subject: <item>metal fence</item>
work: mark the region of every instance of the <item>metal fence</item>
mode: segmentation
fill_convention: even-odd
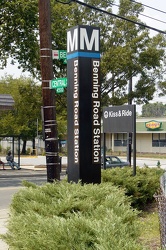
[[[165,173],[161,176],[160,181],[160,191],[158,193],[154,195],[156,201],[157,201],[159,217],[160,231],[160,237],[161,247],[163,250],[166,249],[166,173]]]

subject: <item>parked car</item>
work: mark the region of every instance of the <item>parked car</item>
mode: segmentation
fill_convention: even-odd
[[[106,168],[120,167],[129,166],[129,162],[122,161],[119,157],[115,156],[106,156],[105,159],[105,164]],[[102,161],[102,169],[103,167],[103,159]]]

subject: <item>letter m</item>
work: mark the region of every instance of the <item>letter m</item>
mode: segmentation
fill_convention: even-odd
[[[86,49],[88,50],[92,50],[93,48],[93,43],[94,45],[94,49],[95,51],[99,51],[99,30],[97,29],[93,29],[90,40],[88,37],[86,28],[80,28],[80,48],[81,50],[85,50],[84,46],[86,43]]]
[[[67,33],[67,53],[69,53],[73,51],[78,50],[78,28],[75,28],[73,32],[70,29]],[[73,33],[73,37],[72,34],[72,33]]]

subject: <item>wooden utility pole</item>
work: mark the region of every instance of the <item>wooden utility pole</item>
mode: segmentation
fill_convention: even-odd
[[[58,144],[57,125],[56,120],[55,97],[55,90],[51,90],[49,87],[49,82],[53,77],[53,70],[52,53],[51,30],[51,13],[50,0],[39,0],[39,23],[40,45],[40,61],[41,67],[42,85],[43,107],[43,125],[45,140],[46,161],[47,169],[47,181],[52,182],[55,180],[60,180],[60,164],[58,152]]]

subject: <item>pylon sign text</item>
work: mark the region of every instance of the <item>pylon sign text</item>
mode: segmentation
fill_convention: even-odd
[[[100,53],[99,49],[100,41],[100,31],[98,27],[84,26],[76,26],[67,31],[67,70],[68,88],[67,92],[68,98],[68,161],[68,181],[77,181],[81,180],[85,183],[100,183],[101,179],[101,138],[100,93]]]

